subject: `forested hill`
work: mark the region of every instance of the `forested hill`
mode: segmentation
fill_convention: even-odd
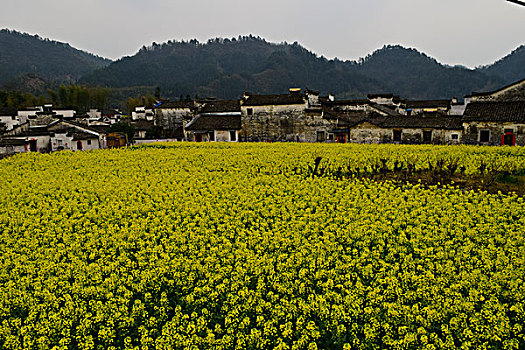
[[[370,93],[390,92],[406,98],[440,98],[461,97],[474,91],[489,91],[525,78],[525,47],[521,47],[492,65],[473,70],[458,66],[453,67],[442,64],[415,49],[409,49],[399,46],[386,46],[358,61],[329,60],[312,53],[297,43],[274,44],[257,37],[249,36],[232,39],[216,39],[203,43],[193,40],[186,42],[171,41],[142,48],[136,55],[113,62],[76,49],[67,44],[8,30],[0,30],[0,85],[7,89],[29,92],[45,91],[49,83],[76,83],[113,88],[113,97],[125,99],[132,95],[153,92],[160,88],[162,97],[177,98],[181,96],[203,96],[223,98],[236,98],[244,91],[259,93],[277,93],[287,91],[289,87],[299,87],[320,90],[323,94],[334,93],[340,98],[363,97]]]
[[[174,97],[190,95],[211,96],[222,98],[235,98],[244,91],[263,93],[274,93],[286,91],[289,87],[294,86],[319,90],[323,93],[333,92],[340,97],[362,97],[369,93],[390,92],[409,98],[449,98],[453,96],[461,97],[473,91],[485,91],[500,87],[508,81],[507,76],[487,69],[472,70],[462,67],[452,67],[444,65],[414,49],[407,49],[400,46],[387,46],[358,61],[329,60],[312,53],[296,43],[273,44],[257,37],[249,36],[235,39],[215,39],[202,44],[195,40],[187,42],[170,42],[143,47],[136,55],[120,59],[109,66],[84,77],[82,83],[118,88],[135,86],[156,88],[160,86],[163,97]],[[513,80],[518,80],[524,77],[517,74]],[[500,70],[505,71],[505,61]]]
[[[479,68],[478,70],[485,73],[502,77],[505,81],[507,85],[518,80],[525,78],[525,46],[520,46],[510,54],[498,61],[491,65]]]
[[[68,44],[50,40],[3,28],[0,32],[0,85],[14,83],[21,79],[26,80],[27,73],[53,83],[69,83],[77,81],[80,77],[89,73],[96,69],[109,65],[111,61],[74,48]]]

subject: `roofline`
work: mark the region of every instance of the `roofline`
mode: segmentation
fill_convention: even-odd
[[[472,92],[471,95],[465,96],[466,97],[467,97],[487,96],[501,92],[510,88],[514,86],[525,82],[525,78],[524,78],[520,80],[505,86],[497,90],[492,91],[488,92]]]

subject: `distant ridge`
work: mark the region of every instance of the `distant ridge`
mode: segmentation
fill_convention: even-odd
[[[174,41],[142,47],[135,55],[122,58],[114,62],[73,48],[67,44],[4,29],[0,31],[0,85],[23,89],[41,86],[37,78],[56,83],[75,83],[108,87],[120,92],[129,91],[154,92],[160,88],[162,97],[177,98],[181,96],[205,96],[221,98],[237,98],[244,91],[259,93],[274,93],[285,92],[292,86],[320,90],[323,94],[334,93],[340,98],[359,98],[371,93],[389,92],[406,98],[427,99],[461,97],[474,91],[490,91],[525,77],[525,46],[520,47],[492,65],[471,69],[460,66],[445,65],[417,50],[396,45],[387,45],[356,61],[329,60],[306,49],[298,43],[272,43],[252,35],[228,39],[218,38],[202,43],[194,39],[189,41]]]
[[[357,61],[328,60],[309,51],[297,43],[270,43],[258,37],[249,36],[230,39],[213,39],[204,44],[194,40],[185,42],[171,41],[142,48],[136,55],[118,60],[107,67],[89,74],[81,79],[82,83],[118,88],[137,86],[161,89],[163,96],[172,97],[191,95],[210,96],[221,98],[234,98],[244,91],[263,93],[285,92],[291,85],[319,90],[324,94],[331,92],[340,97],[365,97],[368,93],[389,92],[408,98],[439,98],[462,97],[472,91],[483,91],[497,88],[507,82],[504,77],[481,69],[473,70],[458,66],[453,67],[442,64],[415,49],[409,49],[396,45],[388,45]]]
[[[22,76],[29,74],[35,75],[49,82],[64,83],[69,83],[77,81],[80,77],[91,72],[96,69],[105,67],[111,63],[110,60],[73,48],[68,44],[42,38],[38,36],[7,29],[2,29],[0,32],[0,85],[15,81]]]

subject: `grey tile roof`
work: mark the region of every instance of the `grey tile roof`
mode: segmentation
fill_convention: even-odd
[[[277,105],[300,105],[305,104],[305,96],[301,94],[297,93],[292,93],[288,94],[266,95],[250,94],[246,94],[243,98],[243,106],[254,106]]]
[[[525,101],[509,101],[505,102],[473,102],[468,104],[464,113],[463,120],[464,122],[473,121],[482,121],[505,122],[518,122],[525,123]]]
[[[197,101],[202,105],[198,108],[199,113],[218,113],[237,112],[241,112],[239,100],[205,100],[203,101]]]
[[[241,115],[227,115],[201,114],[194,118],[191,122],[186,125],[186,130],[197,131],[227,130],[241,130]]]

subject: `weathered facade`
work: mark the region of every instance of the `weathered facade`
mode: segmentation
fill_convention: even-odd
[[[188,140],[199,142],[214,141],[239,142],[239,131],[241,128],[241,110],[239,100],[200,100],[196,102],[197,114],[189,123],[185,125],[186,136]]]
[[[9,108],[5,107],[7,108],[0,108],[0,131],[5,132],[11,130],[16,126],[20,124],[20,120],[17,114],[17,110],[14,108]]]
[[[462,120],[464,129],[463,142],[467,144],[494,145],[525,145],[525,101],[508,101],[506,102],[496,101],[490,102],[473,102],[468,105]]]
[[[289,94],[275,95],[260,95],[245,93],[241,101],[242,126],[241,135],[242,141],[253,141],[274,142],[278,141],[315,142],[331,129],[331,123],[323,117],[322,108],[318,92],[310,91],[304,94],[297,90],[292,90]]]
[[[175,101],[173,102],[162,102],[155,107],[155,118],[154,116],[155,125],[167,130],[173,130],[183,128],[187,123],[193,119],[196,108],[194,101]]]

